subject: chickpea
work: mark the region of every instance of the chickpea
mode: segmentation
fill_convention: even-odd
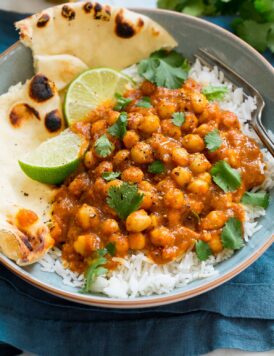
[[[239,120],[238,120],[237,116],[233,113],[229,111],[222,111],[220,117],[221,115],[221,121],[223,125],[227,128],[234,128],[232,127],[240,128]]]
[[[85,257],[88,256],[93,252],[100,248],[100,238],[96,235],[92,233],[88,233],[90,234],[83,235],[79,235],[76,240],[73,244],[74,250],[81,255]]]
[[[204,150],[205,146],[203,139],[198,135],[194,134],[189,134],[185,136],[184,136],[182,140],[182,143],[185,148],[191,153],[200,152]]]
[[[177,104],[173,102],[171,102],[167,100],[161,100],[158,104],[157,106],[157,110],[158,114],[162,120],[163,119],[170,118],[174,112],[175,113],[177,110]]]
[[[171,119],[166,119],[161,121],[161,128],[163,133],[168,136],[175,138],[175,139],[179,139],[182,135],[180,127],[177,126],[173,124]]]
[[[100,195],[105,195],[107,191],[106,188],[107,184],[104,179],[100,177],[101,178],[97,178],[94,184],[93,191],[94,189],[94,192],[99,194]]]
[[[188,112],[186,113],[185,114],[185,120],[181,127],[182,130],[185,131],[193,131],[198,125],[198,119],[195,115],[194,113]]]
[[[142,83],[140,88],[144,96],[148,96],[152,95],[155,91],[156,90],[156,86],[152,83],[146,80]]]
[[[140,208],[145,209],[145,210],[150,209],[153,204],[154,198],[152,193],[148,191],[143,191],[141,190],[138,192],[143,194],[143,198],[142,203],[140,207]]]
[[[141,181],[138,185],[139,189],[146,192],[154,192],[155,190],[154,186],[150,183],[147,181],[143,181],[145,180]]]
[[[129,247],[134,250],[140,250],[144,249],[146,243],[146,239],[144,235],[140,232],[135,232],[137,233],[130,233],[128,237],[129,241]]]
[[[128,158],[129,158],[130,153],[129,151],[124,149],[125,150],[121,150],[117,152],[113,158],[113,163],[115,166],[119,166],[121,164]]]
[[[233,149],[229,149],[225,151],[227,152],[226,153],[229,164],[234,168],[239,168],[241,164],[241,158],[240,160],[239,155],[237,151],[238,150]]]
[[[157,115],[149,114],[145,116],[144,116],[138,128],[140,130],[145,133],[150,134],[151,134],[154,132],[158,131],[158,130],[160,126],[160,121],[158,116]]]
[[[204,123],[208,123],[210,121],[214,121],[218,124],[220,121],[220,109],[218,104],[216,103],[208,103],[205,109],[201,114],[199,117],[199,122],[200,124]]]
[[[94,156],[92,152],[93,151],[90,151],[86,152],[86,153],[84,157],[84,161],[85,167],[89,169],[94,166],[96,161]]]
[[[193,173],[198,174],[198,173],[202,173],[210,169],[211,168],[211,164],[210,163],[207,159],[204,154],[194,154],[191,158],[191,162],[189,166],[189,167]]]
[[[100,136],[105,133],[106,130],[108,125],[106,120],[99,120],[95,122],[91,125],[91,135],[93,136],[95,135]]]
[[[213,233],[212,231],[211,238],[208,243],[213,253],[215,253],[215,254],[220,252],[224,249],[223,248],[222,242],[220,237],[220,233],[217,232]]]
[[[214,127],[213,125],[207,124],[206,123],[199,126],[199,127],[195,129],[194,133],[199,135],[199,136],[203,137],[209,133],[209,132],[213,131]]]
[[[187,151],[183,148],[174,148],[172,151],[172,160],[177,164],[181,166],[187,166],[189,162],[189,155]]]
[[[151,227],[154,228],[159,227],[157,226],[161,225],[162,221],[162,219],[159,215],[155,213],[156,214],[152,214],[150,215],[151,219]]]
[[[127,253],[129,248],[129,244],[128,239],[126,236],[116,233],[117,234],[112,234],[109,239],[109,242],[113,243],[115,246],[115,253],[117,256],[124,257]]]
[[[108,125],[113,125],[118,119],[120,115],[120,112],[112,110],[111,109],[108,113],[107,117],[107,121]]]
[[[158,246],[163,246],[161,247],[169,246],[173,246],[175,242],[175,237],[170,230],[165,227],[161,226],[152,230],[150,233],[150,239],[153,245]]]
[[[85,204],[83,204],[78,211],[76,215],[76,219],[78,224],[85,230],[91,228],[96,228],[99,226],[100,222],[100,218],[99,213],[97,209],[89,205]]]
[[[172,227],[177,225],[181,223],[182,220],[181,211],[177,209],[172,209],[168,211],[167,215],[169,226]]]
[[[102,224],[102,233],[105,235],[109,235],[118,232],[120,229],[118,224],[116,220],[112,219],[106,219]]]
[[[102,161],[96,168],[94,172],[97,177],[101,177],[103,173],[108,172],[112,172],[113,170],[113,166],[111,162],[107,161]]]
[[[127,131],[123,138],[123,142],[126,147],[126,148],[130,149],[131,148],[138,143],[140,139],[138,134],[134,131],[132,130],[128,130],[130,131]]]
[[[185,202],[184,195],[182,191],[176,188],[170,190],[165,194],[164,198],[164,202],[166,206],[171,207],[174,209],[180,209],[184,206]]]
[[[174,181],[168,178],[167,178],[163,180],[158,183],[157,186],[158,191],[162,192],[166,192],[165,193],[169,191],[170,190],[172,190],[177,187],[176,186]]]
[[[131,150],[131,156],[132,160],[138,164],[140,164],[151,163],[153,160],[153,156],[152,149],[150,145],[144,142],[138,142]]]
[[[105,193],[106,195],[108,191],[111,187],[119,187],[122,183],[122,181],[118,179],[115,179],[111,181],[106,184]]]
[[[197,91],[193,91],[190,95],[190,99],[192,107],[195,113],[200,114],[204,111],[206,107],[208,102],[205,96]]]
[[[75,196],[79,197],[83,192],[83,191],[89,187],[90,183],[90,181],[88,176],[86,173],[82,173],[77,176],[76,177],[69,185],[68,188],[69,192]]]
[[[180,187],[182,187],[191,181],[192,175],[190,171],[186,168],[181,167],[177,167],[172,170],[171,175],[172,177]]]
[[[178,247],[176,246],[169,246],[171,247],[167,247],[163,248],[162,253],[162,258],[167,261],[171,261],[175,259],[177,257],[178,253]]]
[[[151,223],[151,219],[150,217],[145,210],[141,209],[132,213],[127,217],[126,222],[126,229],[129,231],[136,232],[140,232],[150,227]]]
[[[198,178],[203,180],[205,181],[210,185],[212,182],[212,178],[210,174],[211,173],[206,172],[204,173],[200,173],[198,176]]]
[[[128,114],[128,128],[131,130],[137,130],[143,118],[143,115],[141,113],[133,112]]]
[[[143,180],[144,174],[142,170],[140,168],[132,166],[132,167],[127,168],[122,172],[121,179],[124,181],[135,183],[139,183]]]
[[[187,187],[188,191],[189,191],[192,193],[199,194],[203,194],[203,195],[207,193],[209,189],[209,186],[207,182],[203,180],[199,179],[196,179],[189,183],[189,184]]]
[[[211,211],[206,217],[201,219],[201,228],[207,230],[211,230],[218,229],[222,228],[225,224],[227,220],[227,216],[224,211],[220,211],[216,210],[215,211]]]

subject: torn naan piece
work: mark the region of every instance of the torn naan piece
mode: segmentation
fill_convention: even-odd
[[[58,134],[64,128],[60,99],[55,84],[42,74],[38,74],[24,84],[20,83],[10,88],[8,92],[0,96],[0,124],[1,128],[0,151],[0,163],[2,171],[0,177],[0,249],[6,254],[23,263],[32,263],[47,250],[49,245],[48,228],[42,224],[50,218],[48,212],[54,188],[32,180],[26,176],[20,168],[18,161],[28,152],[34,149],[45,140]],[[30,210],[38,216],[37,224],[30,226],[31,230],[21,228],[12,217],[15,205]],[[37,251],[35,237],[42,239]],[[31,245],[35,242],[35,248]],[[14,255],[11,254],[14,248]]]
[[[70,3],[53,7],[20,21],[16,23],[16,27],[20,32],[20,37],[22,42],[33,51],[34,58],[39,55],[71,55],[77,57],[85,64],[89,67],[105,66],[115,69],[122,69],[134,64],[147,57],[153,52],[160,49],[173,49],[177,44],[174,38],[161,26],[146,16],[121,8],[110,7],[110,6],[88,1],[84,2]],[[50,78],[55,81],[55,77]]]
[[[35,72],[38,73],[40,72],[45,74],[49,78],[54,81],[55,84],[58,91],[60,91],[66,87],[74,78],[82,72],[88,69],[88,66],[82,61],[78,58],[72,55],[64,54],[58,55],[38,55],[34,56],[34,64]]]

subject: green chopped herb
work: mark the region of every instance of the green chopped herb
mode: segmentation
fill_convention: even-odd
[[[106,157],[112,153],[114,149],[114,145],[109,141],[108,137],[105,134],[96,140],[95,145],[95,150],[97,154],[101,157]]]
[[[225,192],[234,191],[238,189],[240,187],[241,183],[241,177],[239,172],[231,167],[228,163],[222,160],[219,160],[213,167],[210,172],[214,182]]]
[[[204,261],[207,260],[210,255],[212,255],[212,252],[209,245],[205,242],[200,240],[201,241],[196,241],[195,247],[197,256],[200,261]]]
[[[136,184],[131,184],[124,182],[119,186],[112,186],[108,191],[107,203],[110,207],[114,209],[119,217],[124,220],[126,219],[128,215],[135,211],[139,208],[141,204],[143,199],[143,194],[138,193],[138,188]]]
[[[114,110],[120,111],[125,109],[128,104],[131,103],[133,99],[129,98],[126,98],[121,95],[122,94],[116,93],[115,96],[116,100],[117,99],[115,107],[114,105]]]
[[[163,163],[163,162],[159,161],[161,160],[157,160],[155,161],[148,166],[148,171],[149,173],[158,174],[163,173],[165,171],[165,167]]]
[[[181,87],[184,81],[186,80],[189,67],[188,63],[183,56],[174,50],[169,52],[165,50],[160,50],[151,54],[148,59],[141,60],[138,66],[138,74],[158,86],[174,89]]]
[[[224,97],[227,92],[228,94],[228,88],[225,86],[212,86],[210,85],[202,89],[202,93],[207,97],[207,99],[211,101],[216,100],[222,100]]]
[[[136,106],[139,107],[150,108],[152,107],[150,98],[148,97],[144,97],[142,98],[137,102]]]
[[[175,112],[172,116],[172,123],[176,126],[181,127],[185,121],[185,114],[182,112]]]
[[[269,193],[262,191],[260,192],[253,193],[251,192],[246,192],[243,196],[241,202],[244,204],[249,205],[262,207],[266,210],[269,205]]]
[[[237,250],[243,247],[244,245],[243,237],[242,224],[239,220],[233,217],[226,222],[226,223],[222,231],[221,237],[222,243],[224,248],[227,248]]]
[[[108,253],[110,254],[108,255],[114,256],[116,251],[116,248],[115,243],[111,243],[111,242],[107,244],[105,248],[106,248],[107,252]]]
[[[119,177],[121,173],[119,172],[103,172],[102,174],[102,178],[107,181],[111,181]]]
[[[102,251],[97,253],[97,258],[90,264],[85,273],[85,282],[83,288],[79,291],[82,293],[89,293],[91,290],[92,285],[95,281],[97,277],[105,274],[109,271],[106,268],[102,267],[107,261],[108,260],[104,257],[105,253],[103,253],[103,249]]]
[[[119,117],[117,121],[111,126],[108,129],[108,133],[115,137],[117,137],[121,139],[123,139],[124,136],[127,130],[126,131],[127,125],[127,114],[126,112],[122,112]]]
[[[214,129],[214,130],[210,132],[206,135],[205,136],[205,140],[207,149],[211,152],[213,152],[220,148],[222,144],[222,139],[218,130],[219,129]]]

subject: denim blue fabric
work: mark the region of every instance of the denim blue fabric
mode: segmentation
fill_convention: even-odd
[[[45,356],[108,355],[116,356],[125,355],[137,356],[141,355],[158,356],[166,355],[177,356],[185,356],[199,355],[218,348],[235,348],[252,351],[266,351],[274,348],[274,262],[274,246],[272,246],[259,260],[242,273],[227,283],[207,293],[183,302],[155,308],[132,310],[112,310],[85,306],[60,299],[39,290],[23,281],[0,265],[0,356],[7,356],[13,353],[2,346],[1,342]],[[0,12],[0,52],[16,40],[17,36],[11,24],[19,18],[18,14]],[[229,23],[229,18],[213,18],[214,22],[227,28]]]

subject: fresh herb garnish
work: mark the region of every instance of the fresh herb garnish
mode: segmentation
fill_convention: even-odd
[[[123,138],[127,130],[126,131],[127,123],[127,114],[126,112],[122,112],[119,117],[117,121],[111,126],[107,129],[108,133],[115,137],[117,137],[121,139]]]
[[[243,196],[241,200],[242,203],[245,204],[249,205],[262,207],[266,210],[269,205],[269,193],[261,191],[262,192],[251,193],[253,192],[246,192]]]
[[[111,181],[119,177],[121,173],[119,172],[103,172],[102,174],[102,178],[107,181]]]
[[[121,94],[117,93],[115,95],[116,100],[117,99],[115,107],[114,105],[114,110],[120,111],[125,109],[125,108],[128,104],[132,102],[133,99],[124,97]]]
[[[207,97],[207,99],[211,101],[216,100],[222,100],[224,97],[227,92],[228,94],[228,88],[225,86],[212,86],[210,85],[202,89],[202,93]]]
[[[95,150],[97,154],[101,157],[106,157],[111,154],[114,149],[114,145],[109,141],[108,137],[104,134],[96,140],[95,145]]]
[[[227,221],[222,231],[221,238],[222,243],[224,248],[227,248],[237,250],[243,247],[244,245],[243,237],[242,224],[239,220],[233,217]]]
[[[174,89],[181,87],[181,86],[187,77],[189,67],[188,63],[183,56],[174,50],[169,52],[164,50],[160,50],[151,54],[148,59],[141,60],[138,66],[138,74],[158,86]]]
[[[172,123],[176,126],[181,127],[185,121],[185,116],[183,112],[175,112],[172,116]]]
[[[200,261],[204,261],[207,260],[210,255],[212,255],[212,252],[209,246],[206,242],[199,240],[201,241],[196,241],[195,248],[197,256]]]
[[[214,130],[210,132],[206,135],[205,136],[205,140],[207,149],[211,152],[213,152],[220,148],[222,144],[222,139],[218,130],[219,129],[214,129]]]
[[[150,108],[152,107],[150,98],[148,97],[143,97],[137,102],[136,106],[139,107]]]
[[[112,208],[113,208],[119,217],[124,220],[126,219],[128,215],[135,211],[139,208],[141,204],[143,199],[143,194],[138,193],[138,188],[136,184],[131,184],[124,182],[119,186],[112,186],[108,191],[107,204]]]
[[[165,167],[163,163],[163,162],[159,161],[161,160],[157,160],[155,161],[148,166],[148,171],[149,173],[158,174],[163,173],[165,171]]]
[[[241,183],[241,177],[239,172],[231,167],[228,163],[222,160],[219,160],[213,167],[210,172],[214,182],[225,192],[227,192],[234,191],[240,187]]]

